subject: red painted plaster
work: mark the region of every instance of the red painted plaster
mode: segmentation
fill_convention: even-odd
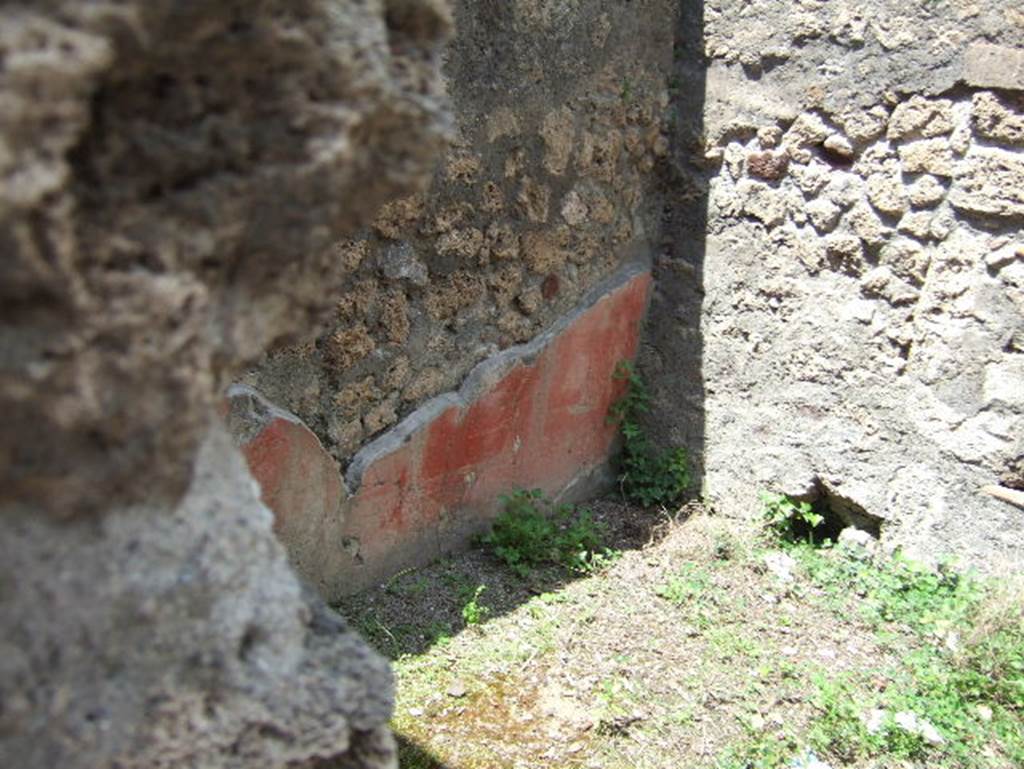
[[[538,488],[553,496],[567,488],[576,478],[605,463],[616,431],[607,421],[608,406],[621,394],[622,384],[612,378],[618,362],[634,358],[651,279],[646,271],[633,277],[583,312],[530,361],[518,363],[469,404],[450,406],[389,453],[379,457],[364,470],[359,490],[342,506],[341,538],[359,543],[359,555],[348,567],[339,566],[338,584],[329,593],[343,593],[368,584],[368,575],[378,579],[407,565],[426,562],[485,526],[498,510],[497,497],[519,488]],[[316,497],[334,492],[321,478],[325,453],[313,434],[300,424],[277,418],[242,449],[261,487],[265,503],[276,513],[277,525],[323,507]],[[306,488],[311,477],[316,479],[316,489]]]

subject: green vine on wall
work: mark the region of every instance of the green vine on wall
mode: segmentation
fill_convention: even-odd
[[[692,483],[687,451],[682,446],[659,451],[650,440],[639,421],[641,416],[650,411],[650,395],[642,378],[630,362],[622,361],[616,366],[614,379],[625,382],[625,393],[609,409],[609,420],[619,426],[623,440],[619,482],[625,497],[642,506],[678,507]]]

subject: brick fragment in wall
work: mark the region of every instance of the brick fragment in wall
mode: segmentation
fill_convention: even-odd
[[[747,158],[747,169],[749,174],[755,178],[770,181],[777,181],[785,175],[789,165],[789,157],[785,153],[764,152],[760,153],[751,153]]]

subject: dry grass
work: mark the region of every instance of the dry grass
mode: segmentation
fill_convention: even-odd
[[[692,506],[677,520],[645,512],[608,500],[594,505],[596,516],[612,525],[612,541],[624,554],[604,572],[575,579],[558,569],[534,572],[528,580],[519,579],[484,552],[473,551],[404,576],[385,587],[354,598],[341,608],[395,664],[399,692],[394,727],[403,739],[403,767],[465,769],[537,767],[651,768],[776,766],[808,745],[806,736],[821,712],[815,681],[855,677],[867,698],[889,686],[886,670],[896,669],[916,641],[897,627],[883,631],[856,612],[856,595],[838,602],[803,574],[785,584],[763,567],[765,544]],[[466,627],[461,609],[481,583],[488,586],[479,599],[492,613],[484,624]],[[849,766],[930,766],[929,762],[878,763],[853,756]],[[990,766],[1010,767],[998,754]]]

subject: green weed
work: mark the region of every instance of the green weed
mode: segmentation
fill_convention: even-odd
[[[461,610],[462,617],[468,626],[478,625],[485,621],[491,614],[491,609],[480,602],[480,597],[486,589],[486,585],[479,585],[475,590],[472,596],[463,606]]]
[[[962,574],[945,567],[934,570],[898,554],[878,562],[862,559],[844,548],[815,549],[805,544],[798,544],[789,551],[801,564],[810,577],[833,601],[841,604],[852,595],[860,596],[859,609],[864,619],[876,626],[886,623],[898,623],[920,632],[940,634],[965,623],[978,606],[983,591],[980,584],[971,574]]]
[[[789,541],[804,539],[814,543],[814,531],[824,523],[824,516],[814,511],[807,501],[795,502],[786,495],[767,492],[761,492],[760,497],[763,507],[763,520],[767,529],[778,539]]]
[[[701,595],[708,586],[708,578],[706,574],[694,566],[687,564],[665,582],[655,588],[655,594],[677,606],[680,606]]]
[[[481,542],[518,575],[525,577],[534,569],[545,564],[557,564],[582,573],[591,573],[608,565],[618,556],[614,551],[601,547],[604,532],[603,527],[594,521],[591,511],[583,510],[577,514],[572,507],[566,505],[555,507],[545,500],[540,490],[520,490],[501,497],[505,509],[494,522],[491,532],[481,538]]]
[[[792,549],[811,579],[828,594],[838,615],[846,611],[842,598],[857,595],[865,618],[881,629],[889,642],[899,644],[899,635],[885,629],[896,628],[915,642],[912,650],[904,653],[898,666],[861,677],[817,678],[815,702],[819,712],[810,732],[812,746],[843,760],[884,757],[896,760],[919,760],[971,769],[998,765],[997,753],[1014,766],[1024,763],[1024,611],[1019,590],[998,601],[992,586],[946,566],[933,570],[899,555],[875,563],[841,549],[815,549],[805,544]],[[908,713],[931,724],[940,738],[931,740],[900,726],[895,716]],[[862,718],[874,710],[880,718],[870,731]]]
[[[658,505],[673,507],[680,503],[692,483],[686,448],[678,447],[660,451],[655,448],[639,423],[641,415],[650,411],[650,396],[642,379],[631,363],[622,360],[615,369],[615,379],[626,382],[624,395],[610,407],[609,421],[619,426],[623,439],[623,447],[619,480],[625,496],[635,503],[647,507]]]
[[[747,739],[726,749],[716,760],[715,769],[776,769],[790,765],[790,760],[797,747],[796,742],[787,734],[777,735],[762,733],[750,733]]]

